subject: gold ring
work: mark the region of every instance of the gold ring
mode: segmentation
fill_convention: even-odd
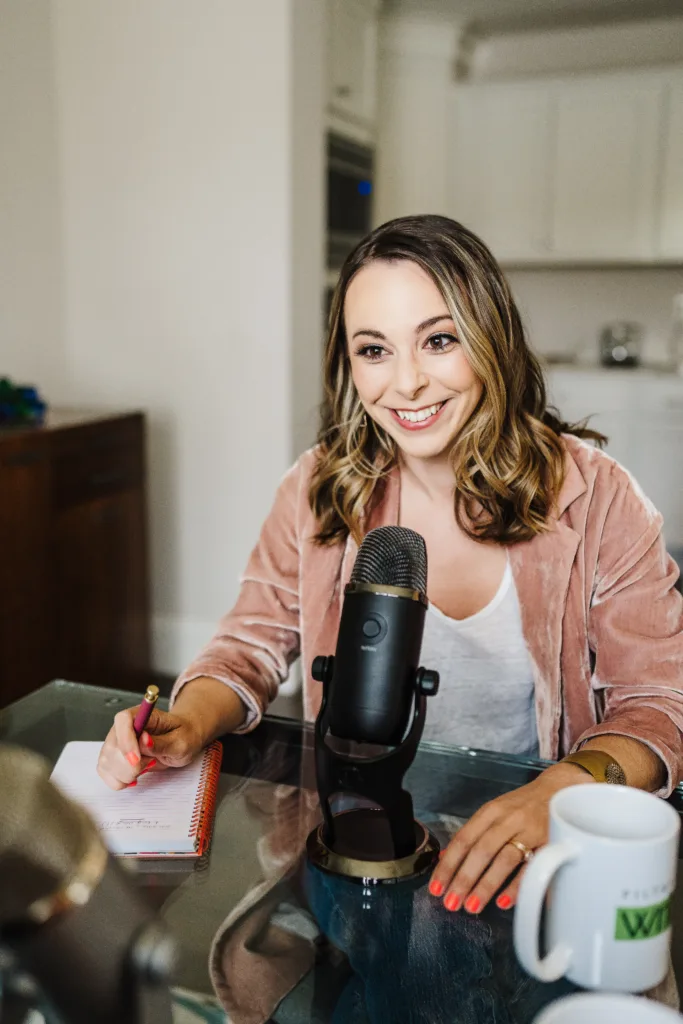
[[[512,839],[508,841],[510,845],[512,845],[522,854],[524,863],[526,863],[533,857],[534,851],[519,840],[515,839]]]

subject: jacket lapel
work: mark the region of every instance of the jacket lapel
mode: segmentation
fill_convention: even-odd
[[[536,714],[540,757],[551,759],[557,759],[562,705],[561,678],[562,629],[570,577],[580,539],[578,534],[564,523],[556,522],[550,532],[535,537],[530,541],[512,545],[508,550],[511,568],[519,600],[522,628],[534,675]]]
[[[550,529],[528,541],[510,545],[508,553],[519,600],[523,633],[532,664],[534,676],[539,751],[541,758],[558,759],[562,706],[562,685],[561,662],[564,619],[571,574],[581,538],[565,521],[564,513],[571,503],[586,491],[586,484],[573,458],[566,452],[565,465],[565,479],[552,515]]]

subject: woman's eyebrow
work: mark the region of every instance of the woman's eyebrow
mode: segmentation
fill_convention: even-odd
[[[453,322],[450,314],[441,314],[423,321],[416,329],[416,333],[418,334],[442,321],[447,320]]]
[[[419,324],[415,329],[415,333],[418,334],[442,321],[448,320],[452,322],[452,317],[448,314],[441,314],[427,319]],[[384,341],[386,338],[381,332],[373,329],[358,329],[352,336],[353,339],[361,335]]]
[[[352,339],[354,339],[359,336],[362,335],[368,336],[380,340],[386,340],[385,336],[380,332],[376,330],[370,329],[360,329],[353,333]]]

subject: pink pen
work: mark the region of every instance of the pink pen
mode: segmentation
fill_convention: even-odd
[[[159,688],[155,685],[148,686],[141,704],[134,719],[133,726],[136,736],[140,737],[147,724],[152,711],[159,697]]]

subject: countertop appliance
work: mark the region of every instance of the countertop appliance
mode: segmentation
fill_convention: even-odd
[[[614,366],[633,367],[640,364],[642,351],[642,328],[639,323],[620,321],[605,325],[600,334],[600,361],[603,366]]]

